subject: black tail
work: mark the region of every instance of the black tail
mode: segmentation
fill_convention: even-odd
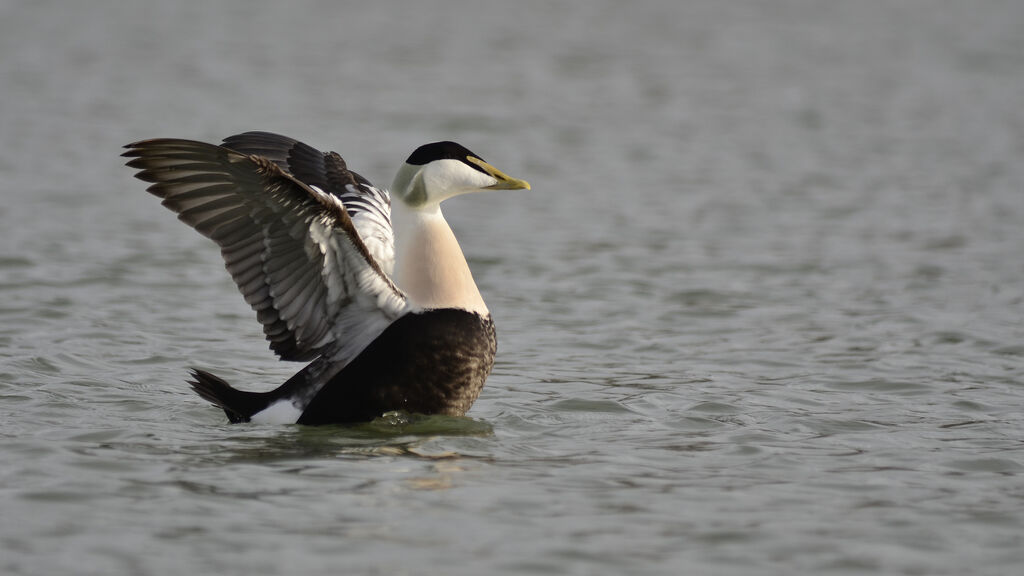
[[[223,410],[231,423],[249,422],[251,416],[267,407],[272,399],[270,394],[266,393],[241,391],[233,388],[221,378],[202,370],[192,368],[191,373],[194,380],[189,382],[193,390],[204,399]]]

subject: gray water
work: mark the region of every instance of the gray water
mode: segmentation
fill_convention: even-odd
[[[5,0],[0,5],[0,565],[3,574],[1015,574],[1024,566],[1024,3],[991,1],[471,2],[61,2]],[[499,361],[469,419],[386,421],[358,428],[232,425],[184,385],[187,367],[204,367],[248,389],[270,389],[301,366],[277,362],[210,243],[181,224],[121,164],[120,145],[145,137],[172,136],[213,141],[250,128],[278,131],[343,154],[354,168],[383,185],[415,145],[455,138],[509,173],[530,180],[533,191],[460,197],[445,206],[499,327]]]

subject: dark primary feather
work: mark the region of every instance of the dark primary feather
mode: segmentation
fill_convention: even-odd
[[[408,308],[405,299],[365,247],[343,203],[315,191],[279,166],[282,158],[276,149],[266,148],[266,156],[252,155],[209,144],[187,140],[157,139],[127,145],[128,166],[138,169],[137,178],[154,183],[148,189],[185,222],[219,245],[227,268],[261,323],[272,350],[285,360],[308,360],[324,354],[346,362]],[[295,157],[313,161],[302,153]]]
[[[390,198],[387,192],[374,186],[364,177],[349,169],[343,158],[335,152],[324,153],[306,144],[283,135],[259,131],[251,131],[224,138],[223,146],[245,154],[261,156],[271,161],[284,171],[307,185],[315,187],[341,200],[366,246],[385,272],[389,274],[393,266],[393,236],[390,217]]]
[[[273,162],[285,172],[290,174],[307,185],[315,186],[344,200],[343,196],[352,194],[346,187],[350,185],[375,189],[360,191],[364,194],[379,196],[384,193],[376,188],[364,177],[349,169],[342,157],[334,152],[324,153],[304,143],[285,136],[267,132],[251,131],[227,137],[223,141],[223,146],[245,154],[261,156]],[[346,205],[351,217],[352,209]],[[384,194],[385,204],[389,203]]]

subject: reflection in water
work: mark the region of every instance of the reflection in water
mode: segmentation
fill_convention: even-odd
[[[493,436],[493,429],[487,422],[468,417],[410,414],[396,411],[387,413],[371,422],[347,425],[331,425],[312,427],[294,425],[276,426],[229,425],[222,428],[224,435],[214,446],[205,446],[203,456],[207,463],[224,462],[240,463],[251,462],[269,463],[336,458],[387,456],[408,456],[430,460],[461,458],[461,454],[448,450],[435,450],[431,443],[438,438],[487,438]]]

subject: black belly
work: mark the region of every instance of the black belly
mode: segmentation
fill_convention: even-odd
[[[407,314],[393,323],[355,359],[329,381],[314,397],[298,420],[299,424],[320,424],[369,421],[388,411],[403,410],[413,413],[463,415],[477,398],[493,365],[496,348],[495,331],[492,318],[461,310],[443,309]]]

